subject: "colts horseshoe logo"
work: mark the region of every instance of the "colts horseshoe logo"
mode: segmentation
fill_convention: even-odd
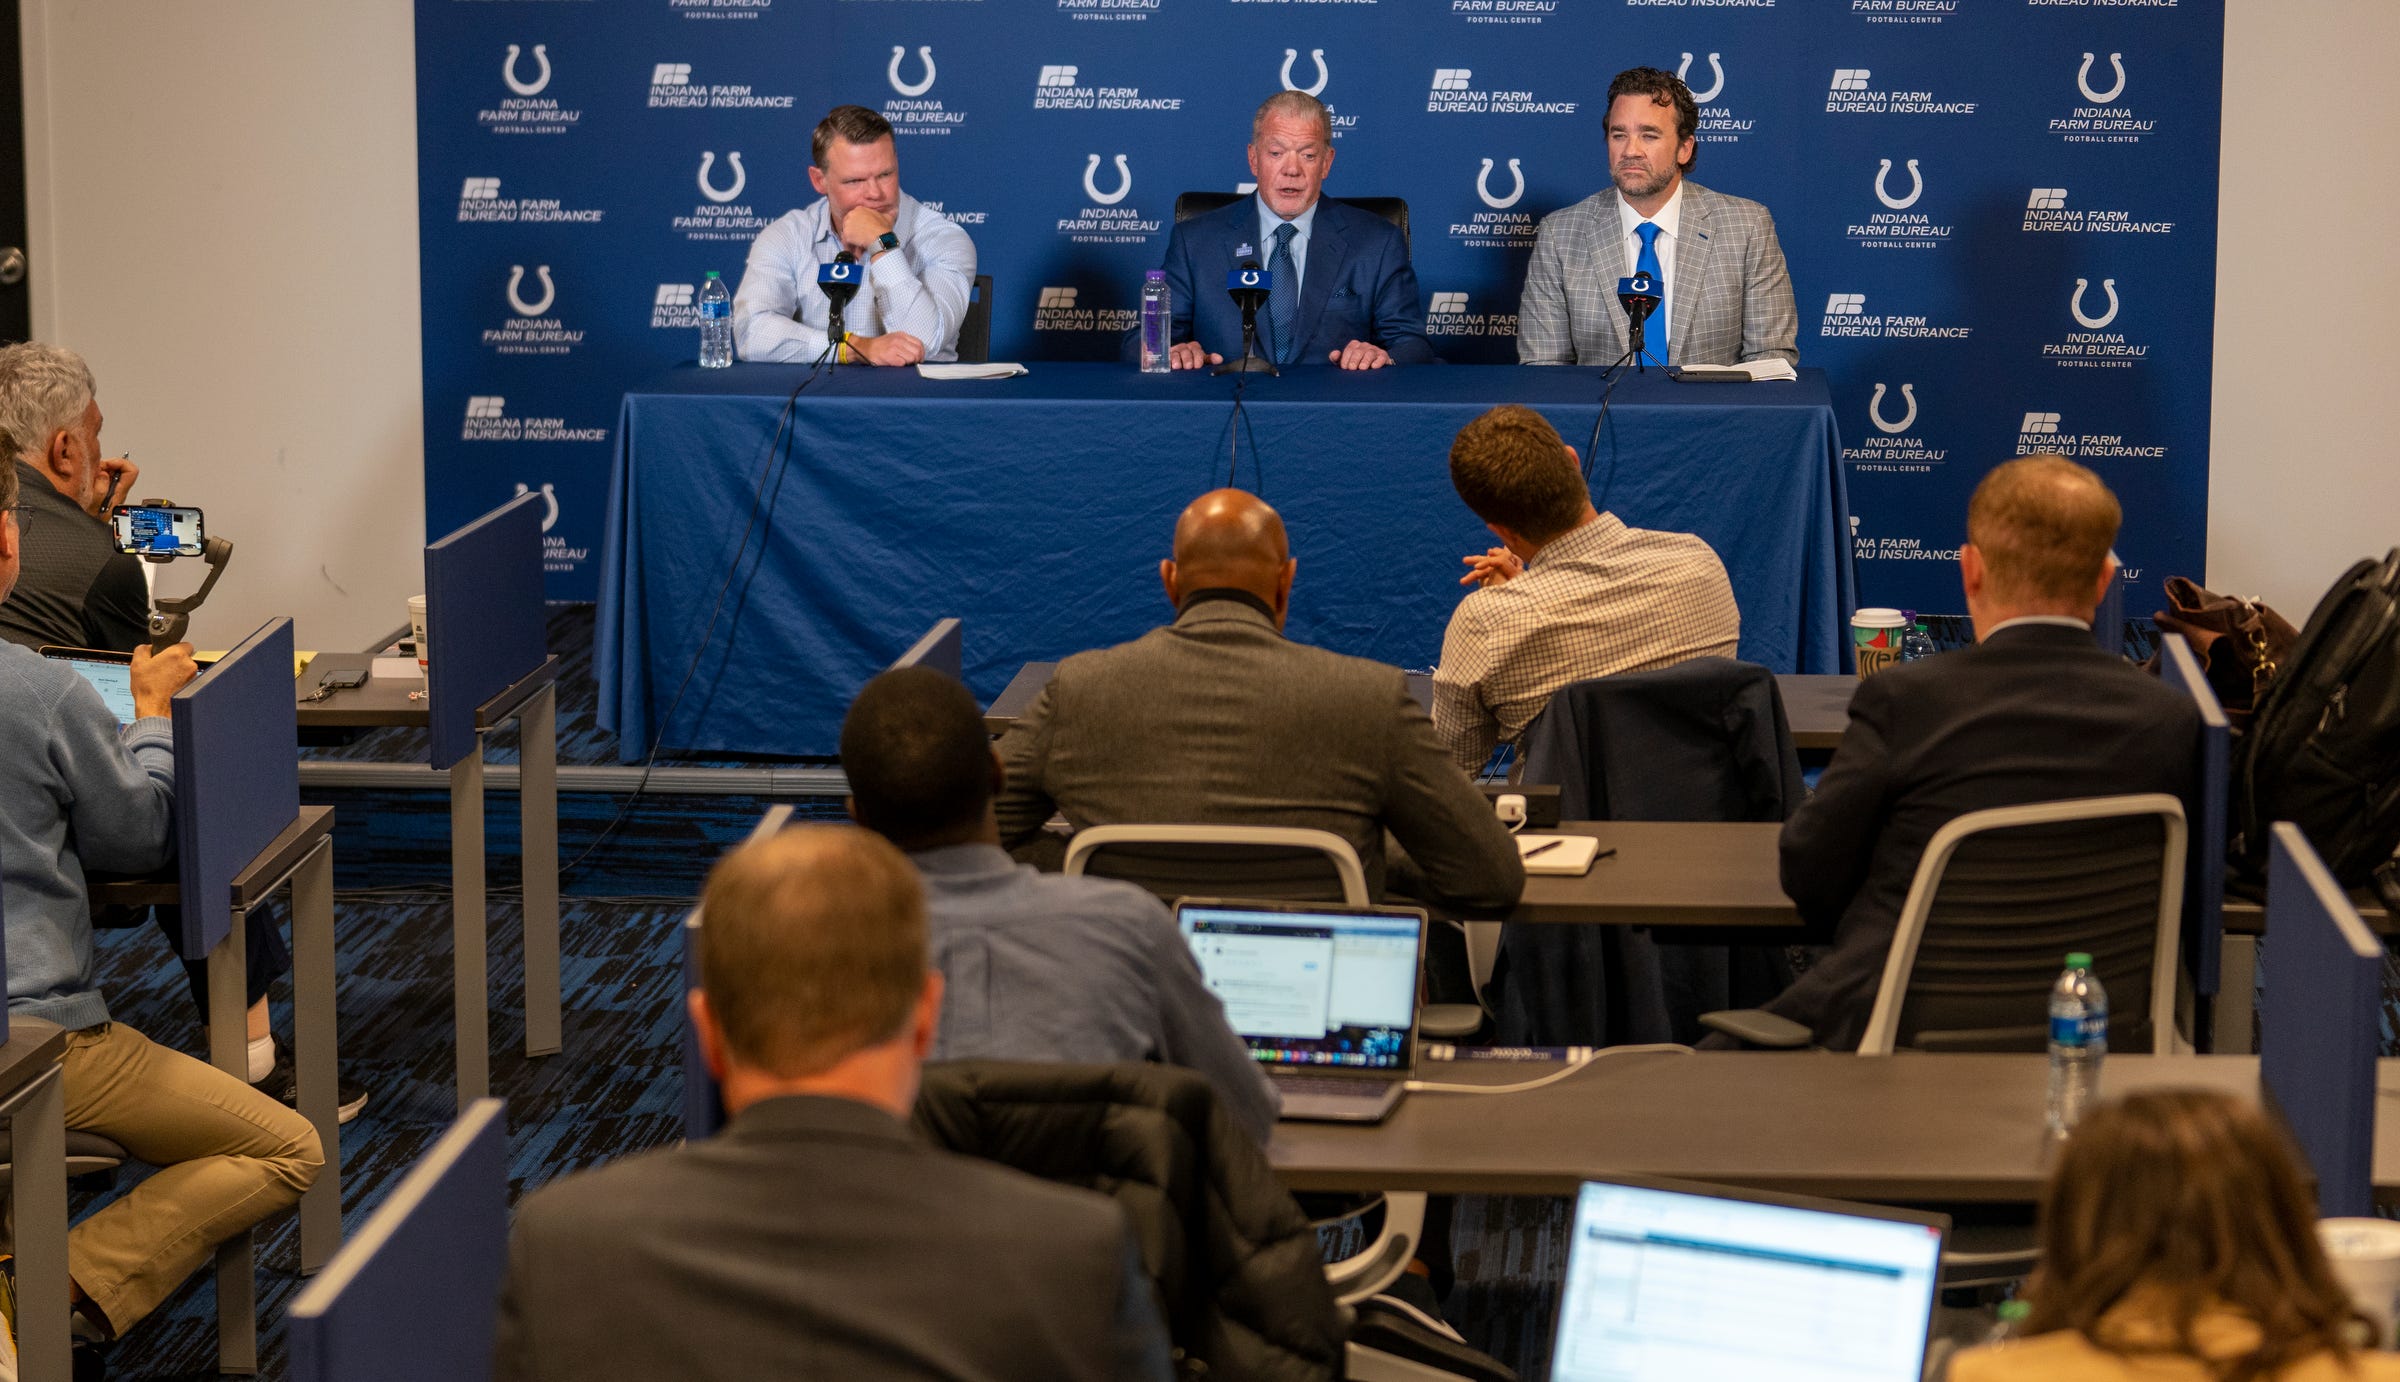
[[[1705,104],[1715,99],[1723,90],[1725,79],[1718,52],[1710,52],[1706,56],[1714,78],[1713,84],[1704,92],[1695,90],[1691,93],[1695,104]],[[1682,60],[1677,72],[1678,79],[1688,81],[1688,73],[1695,55],[1686,51],[1680,55]]]
[[[1115,155],[1113,161],[1119,180],[1117,189],[1112,193],[1102,193],[1097,184],[1097,175],[1102,163],[1101,155],[1094,153],[1089,155],[1083,181],[1085,191],[1092,200],[1101,205],[1115,205],[1123,201],[1130,192],[1131,180],[1127,157],[1122,154]]]
[[[737,151],[727,153],[727,158],[734,174],[731,187],[721,192],[711,185],[710,175],[715,159],[714,151],[703,152],[697,176],[699,189],[710,201],[720,203],[730,202],[740,195],[746,184],[746,172],[743,166],[741,154]]]
[[[532,83],[521,82],[516,75],[515,69],[521,51],[519,45],[511,44],[507,46],[503,69],[503,77],[507,86],[518,95],[528,97],[539,95],[551,81],[552,69],[546,55],[546,45],[536,44],[532,49],[539,75]]]
[[[1907,405],[1905,415],[1898,422],[1888,421],[1881,415],[1880,406],[1886,394],[1886,386],[1879,382],[1873,390],[1868,410],[1870,419],[1879,430],[1890,435],[1901,435],[1912,425],[1917,416],[1917,403],[1914,397],[1912,383],[1903,383],[1900,387],[1900,392]]]
[[[1517,203],[1524,193],[1525,184],[1519,159],[1513,157],[1507,160],[1507,167],[1513,179],[1513,191],[1505,198],[1496,198],[1489,189],[1488,180],[1496,162],[1490,158],[1482,159],[1476,184],[1479,197],[1491,209],[1506,209]]]
[[[2077,78],[2078,89],[2092,103],[2104,105],[2114,102],[2122,93],[2126,84],[2126,76],[2119,52],[2109,54],[2109,61],[2116,77],[2115,84],[2104,93],[2093,90],[2089,82],[2089,78],[2096,55],[2087,51],[2083,55]]]
[[[546,513],[541,527],[544,532],[549,532],[559,518],[559,506],[555,495],[553,483],[544,483],[539,491],[545,501]],[[515,497],[522,497],[530,492],[528,485],[519,481],[516,485]]]
[[[1315,85],[1304,87],[1297,86],[1293,80],[1292,71],[1299,54],[1297,49],[1286,48],[1281,71],[1281,81],[1284,89],[1300,91],[1313,97],[1321,93],[1329,81],[1329,72],[1325,62],[1323,49],[1311,49],[1310,53],[1317,72]]]
[[[513,310],[523,317],[539,317],[549,309],[556,296],[549,266],[540,264],[535,271],[542,286],[542,293],[538,302],[529,304],[520,296],[520,287],[525,271],[523,265],[512,265],[507,287],[507,298]]]
[[[2119,313],[2119,300],[2113,285],[2113,278],[2103,280],[2103,289],[2108,301],[2108,310],[2104,315],[2094,318],[2086,315],[2082,306],[2083,295],[2089,281],[2078,277],[2070,302],[2070,310],[2076,321],[2087,329],[2097,330],[2107,327]]]
[[[924,72],[923,79],[915,84],[906,83],[900,74],[906,51],[905,46],[895,45],[892,49],[891,57],[887,72],[889,83],[896,92],[905,97],[921,96],[933,86],[936,76],[936,69],[929,46],[919,46],[918,53]]]
[[[1906,160],[1905,166],[1912,180],[1912,189],[1908,196],[1902,199],[1893,198],[1886,190],[1885,179],[1893,166],[1891,159],[1881,159],[1873,188],[1880,202],[1891,210],[1904,210],[1914,205],[1922,194],[1923,184],[1917,159]]]

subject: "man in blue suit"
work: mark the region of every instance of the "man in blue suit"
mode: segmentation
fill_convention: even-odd
[[[1396,363],[1431,363],[1436,358],[1424,333],[1424,313],[1403,234],[1383,218],[1319,196],[1335,159],[1329,112],[1315,97],[1286,90],[1266,100],[1255,115],[1247,162],[1258,186],[1256,196],[1179,224],[1171,234],[1164,266],[1175,310],[1170,361],[1176,369],[1199,369],[1242,351],[1241,315],[1224,290],[1226,272],[1251,259],[1274,274],[1273,295],[1256,315],[1256,351],[1279,364],[1330,362],[1346,369],[1373,369]]]

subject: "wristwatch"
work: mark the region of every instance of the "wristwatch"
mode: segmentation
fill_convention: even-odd
[[[878,244],[880,250],[886,251],[899,249],[900,243],[896,233],[888,230],[879,237]]]

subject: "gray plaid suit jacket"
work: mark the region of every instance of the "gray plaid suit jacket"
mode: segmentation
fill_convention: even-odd
[[[1668,337],[1671,364],[1727,364],[1775,356],[1797,364],[1797,315],[1788,271],[1769,212],[1758,202],[1719,194],[1688,180],[1683,185],[1678,244],[1670,278],[1674,302]],[[1629,340],[1623,313],[1615,299],[1615,282],[1630,272],[1616,209],[1620,194],[1613,186],[1548,216],[1540,224],[1521,299],[1517,341],[1520,363],[1608,365],[1626,354]]]

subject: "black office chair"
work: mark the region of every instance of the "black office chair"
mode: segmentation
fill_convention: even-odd
[[[1387,220],[1402,233],[1405,248],[1409,248],[1411,239],[1408,206],[1405,199],[1397,197],[1340,197],[1330,199]],[[1174,220],[1179,224],[1194,217],[1218,210],[1251,196],[1247,193],[1223,191],[1189,191],[1177,196],[1174,209]]]
[[[956,349],[956,358],[959,363],[988,363],[990,356],[990,334],[993,294],[993,278],[987,274],[979,274],[974,279],[969,303],[961,322]]]

